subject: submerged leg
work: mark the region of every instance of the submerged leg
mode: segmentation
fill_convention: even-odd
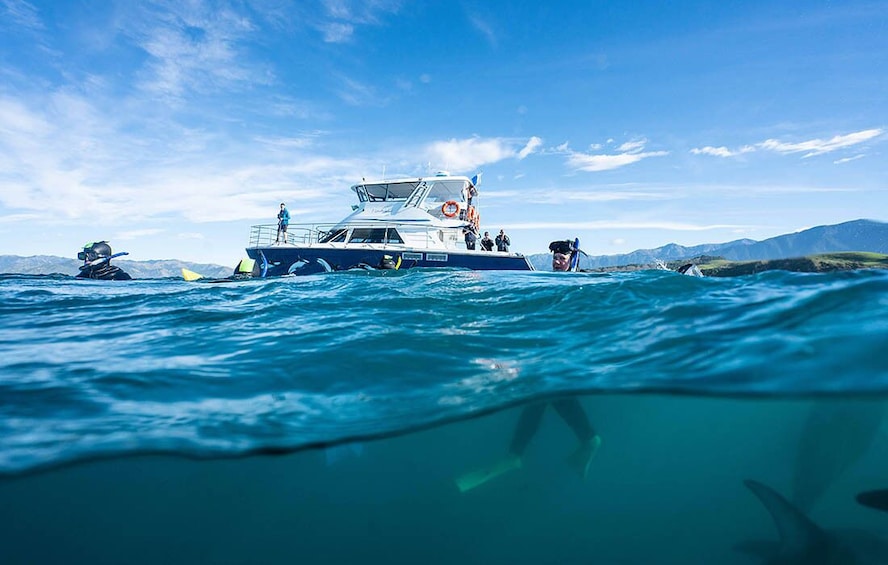
[[[515,428],[508,455],[492,465],[469,472],[457,478],[455,482],[460,492],[466,492],[484,484],[493,479],[509,471],[520,468],[522,464],[521,457],[527,446],[539,427],[547,403],[543,402],[525,406],[522,411]]]
[[[568,397],[552,401],[553,407],[559,415],[568,425],[574,432],[580,442],[585,442],[590,440],[596,435],[584,409],[576,397]]]
[[[525,406],[522,411],[513,433],[513,437],[509,449],[510,453],[518,457],[521,457],[530,441],[539,429],[542,417],[546,407],[546,403],[541,402]]]
[[[573,430],[579,441],[579,446],[567,459],[568,463],[584,480],[588,473],[590,465],[601,443],[601,438],[595,432],[582,406],[575,396],[556,400],[551,403],[559,415]]]

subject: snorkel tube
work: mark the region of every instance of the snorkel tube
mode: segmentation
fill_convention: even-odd
[[[578,270],[579,264],[579,253],[580,255],[579,247],[580,243],[578,238],[575,238],[571,250],[570,261],[568,270],[575,272]]]

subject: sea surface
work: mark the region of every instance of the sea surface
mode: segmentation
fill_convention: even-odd
[[[888,533],[888,515],[856,504],[855,493],[888,486],[888,271],[805,274],[776,271],[738,278],[695,278],[664,271],[605,274],[482,272],[413,269],[408,271],[350,272],[262,280],[185,282],[180,280],[86,281],[63,276],[0,275],[0,563],[403,563],[616,564],[763,563],[750,541],[780,539],[769,513],[743,482],[750,478],[774,488],[818,525]],[[550,407],[517,468],[463,493],[455,479],[503,460],[524,407],[577,397],[602,442],[585,479],[566,460],[579,441]]]

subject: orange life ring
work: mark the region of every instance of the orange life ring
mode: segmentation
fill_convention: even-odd
[[[470,222],[475,223],[475,222],[478,218],[478,214],[477,209],[473,206],[469,206],[467,210],[467,220]]]
[[[459,205],[456,201],[452,200],[448,200],[442,205],[441,210],[443,214],[447,217],[451,218],[456,216],[459,212]]]

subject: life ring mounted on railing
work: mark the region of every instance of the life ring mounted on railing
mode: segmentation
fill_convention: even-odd
[[[449,218],[455,217],[459,212],[459,204],[454,200],[448,200],[442,205],[441,210],[443,215]]]

